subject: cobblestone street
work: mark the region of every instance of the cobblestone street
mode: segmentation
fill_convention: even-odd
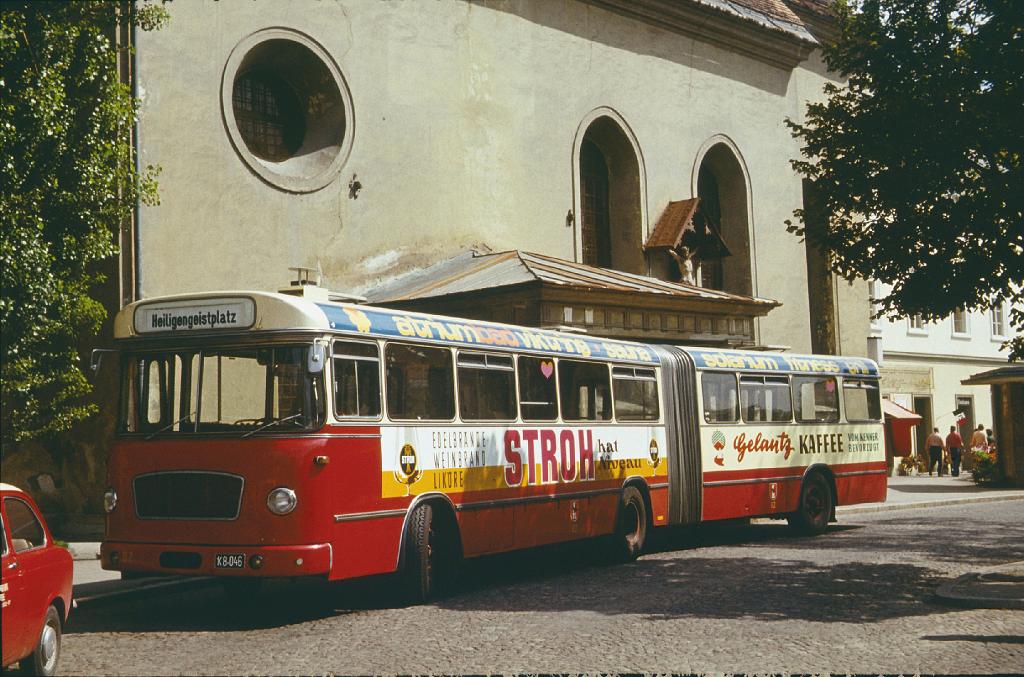
[[[969,570],[1024,559],[1024,500],[843,516],[823,538],[797,538],[781,522],[661,533],[641,560],[622,566],[603,565],[595,543],[539,550],[469,562],[458,590],[436,604],[405,609],[388,605],[388,580],[332,587],[306,582],[269,585],[246,609],[229,608],[217,586],[84,606],[73,613],[67,631],[61,670],[65,674],[369,673],[762,671],[843,672],[1015,673],[1024,670],[1024,612],[1011,610],[948,608],[932,596],[938,585]]]

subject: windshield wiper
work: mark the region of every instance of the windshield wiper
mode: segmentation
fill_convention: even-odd
[[[159,434],[171,428],[185,420],[197,415],[197,411],[193,411],[172,422],[148,435],[145,439],[147,441]]]
[[[302,412],[290,415],[283,418],[275,418],[248,432],[242,435],[242,440],[273,425],[287,422],[301,417],[304,415]]]

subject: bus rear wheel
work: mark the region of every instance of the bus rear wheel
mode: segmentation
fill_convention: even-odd
[[[832,513],[833,503],[831,491],[824,477],[819,473],[815,472],[806,477],[801,488],[798,509],[788,516],[789,525],[798,532],[805,535],[819,535],[825,531]]]
[[[619,562],[628,562],[637,559],[642,552],[645,544],[647,528],[647,511],[643,496],[635,486],[627,486],[621,496],[615,530],[612,541],[612,553],[615,560]]]

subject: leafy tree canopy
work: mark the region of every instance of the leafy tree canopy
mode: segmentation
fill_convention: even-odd
[[[156,202],[155,171],[150,167],[141,177],[134,167],[130,131],[136,115],[136,103],[118,74],[119,46],[114,39],[118,25],[136,25],[145,30],[157,28],[167,17],[161,6],[111,2],[4,2],[0,16],[0,228],[0,275],[2,279],[0,321],[3,355],[0,379],[3,445],[65,430],[96,408],[84,398],[92,390],[82,371],[77,346],[79,338],[98,331],[106,311],[90,294],[91,289],[104,278],[96,272],[96,262],[116,254],[117,230],[125,224],[137,199]]]
[[[802,145],[803,158],[791,164],[812,182],[828,222],[821,228],[808,228],[801,210],[790,229],[830,253],[834,272],[848,279],[867,278],[890,284],[892,293],[880,300],[880,313],[890,316],[920,314],[926,319],[941,319],[956,309],[986,309],[1003,302],[1014,304],[1011,316],[1018,335],[1010,343],[1012,358],[1024,359],[1024,47],[1024,3],[1019,0],[864,0],[855,4],[841,0],[837,6],[837,38],[823,50],[828,67],[848,80],[846,86],[826,86],[827,100],[808,105],[804,123],[786,121]]]

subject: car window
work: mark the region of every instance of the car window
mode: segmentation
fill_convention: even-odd
[[[11,532],[11,544],[15,552],[19,552],[44,545],[45,540],[45,532],[38,518],[28,504],[17,498],[8,497],[4,499],[4,505]]]
[[[4,555],[8,555],[8,548],[6,532],[4,528],[4,524],[2,516],[0,516],[0,537],[2,537],[2,550],[0,550],[0,554]]]

